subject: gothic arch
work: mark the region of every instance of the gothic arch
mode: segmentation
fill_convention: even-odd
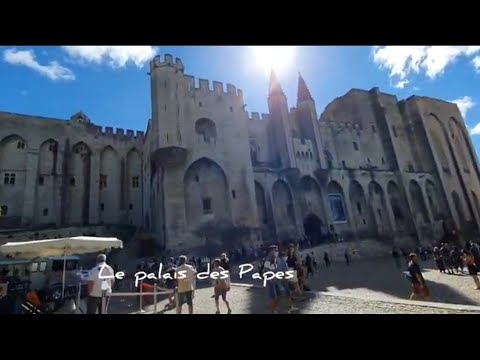
[[[450,173],[450,172],[454,170],[450,168],[452,163],[449,154],[449,150],[448,135],[444,125],[440,120],[435,114],[431,113],[427,121],[427,128],[430,135],[432,151],[436,156],[436,160],[438,163],[439,171]]]
[[[444,212],[447,208],[444,201],[435,184],[431,179],[427,179],[425,183],[425,190],[427,197],[427,201],[435,221],[439,221],[445,218],[447,216]]]
[[[464,228],[467,223],[467,220],[465,216],[465,210],[461,200],[457,192],[453,190],[451,194],[457,215],[458,223],[460,227],[460,228]]]
[[[320,187],[316,181],[310,176],[303,176],[300,181],[300,185],[301,193],[303,197],[305,207],[304,212],[303,210],[304,215],[308,213],[313,213],[325,222],[325,214],[322,206],[323,202],[322,195]]]
[[[71,147],[70,157],[67,162],[67,174],[66,185],[68,189],[67,192],[67,210],[67,223],[70,225],[81,225],[88,224],[89,220],[89,203],[90,185],[91,163],[91,149],[85,142],[79,142]]]
[[[18,217],[19,220],[22,215],[24,203],[24,196],[28,166],[27,165],[27,154],[28,144],[24,138],[16,134],[12,134],[3,138],[0,142],[0,205],[8,208],[8,217]],[[20,223],[18,223],[16,227],[20,227]]]
[[[59,154],[58,150],[59,146],[57,141],[53,139],[48,139],[42,143],[39,149],[38,166],[38,171],[36,181],[35,208],[35,223],[42,224],[55,223],[58,210],[54,207],[57,203],[57,197],[61,184],[57,175],[59,173],[61,173],[61,163],[59,159]]]
[[[315,214],[314,213],[310,213],[305,216],[303,223],[304,231],[304,232],[308,239],[314,243],[318,243],[320,240],[322,236],[323,223],[321,219]]]
[[[360,238],[368,236],[375,233],[375,223],[374,219],[372,215],[371,209],[368,205],[364,190],[361,184],[356,180],[351,180],[349,188],[349,197],[353,214],[352,214],[355,222],[356,228],[359,233]]]
[[[22,171],[26,170],[26,165],[28,144],[25,139],[15,133],[4,138],[0,142],[0,170],[5,170],[9,169],[17,171]]]
[[[279,240],[288,240],[285,238],[291,237],[296,235],[296,224],[294,207],[292,194],[288,184],[279,178],[273,185],[272,190],[273,204],[277,234],[281,239]]]
[[[429,222],[428,212],[421,188],[417,182],[412,179],[409,183],[409,190],[412,206],[413,217],[417,224],[421,225]]]
[[[54,173],[59,170],[58,157],[58,153],[59,145],[57,141],[53,139],[48,139],[42,143],[39,149],[39,153],[38,170],[39,175],[50,175]]]
[[[392,211],[396,225],[398,230],[403,231],[407,230],[407,216],[408,218],[407,211],[408,211],[404,200],[401,192],[397,184],[392,180],[387,183],[387,191],[389,198]]]
[[[468,142],[465,138],[464,133],[462,128],[458,122],[454,117],[450,117],[449,121],[449,125],[451,132],[451,139],[452,145],[455,149],[455,157],[458,153],[458,156],[461,162],[460,171],[468,170],[473,170],[472,168],[473,160],[470,154]]]
[[[371,181],[369,185],[369,196],[370,204],[373,213],[376,220],[378,233],[383,234],[387,234],[391,232],[391,225],[384,191],[382,187],[375,181]]]
[[[255,194],[256,202],[258,217],[258,223],[261,224],[267,224],[268,222],[268,218],[267,205],[265,193],[263,186],[257,181],[254,181],[255,189]]]
[[[480,204],[477,196],[475,192],[472,189],[471,193],[473,201],[473,203],[475,210],[477,214],[477,219],[480,219]]]
[[[205,215],[210,215],[217,219],[231,219],[231,214],[227,178],[225,173],[221,166],[209,158],[204,157],[197,160],[190,165],[186,171],[184,177],[184,185],[185,207],[187,225],[192,229],[201,222]]]

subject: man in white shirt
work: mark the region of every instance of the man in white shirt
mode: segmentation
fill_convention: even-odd
[[[101,254],[97,256],[96,265],[89,271],[88,284],[88,293],[89,295],[87,305],[87,314],[94,314],[98,311],[99,315],[103,313],[102,304],[102,294],[104,291],[107,298],[111,295],[115,275],[112,267],[106,264],[106,255]]]
[[[188,306],[189,314],[193,314],[193,293],[195,289],[196,271],[192,266],[187,264],[187,260],[186,256],[179,256],[179,265],[176,269],[177,279],[177,314],[181,314],[183,305],[186,302]]]

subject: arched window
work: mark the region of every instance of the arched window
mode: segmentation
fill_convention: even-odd
[[[197,120],[195,124],[195,130],[197,134],[202,135],[205,142],[210,143],[215,141],[217,136],[215,123],[211,120],[206,118],[202,118],[198,120]]]

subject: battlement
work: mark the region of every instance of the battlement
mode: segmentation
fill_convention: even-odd
[[[243,94],[242,90],[238,89],[232,84],[227,83],[225,88],[222,82],[216,81],[212,81],[212,86],[209,80],[205,79],[200,79],[196,80],[193,76],[184,74],[183,75],[187,85],[188,91],[192,91],[199,92],[203,94],[211,93],[221,97],[224,94],[240,98],[243,103]],[[175,58],[175,62],[172,55],[166,53],[163,58],[159,55],[155,56],[150,63],[150,72],[153,72],[156,68],[169,67],[173,68],[177,71],[184,73],[184,66],[182,62],[179,58]]]
[[[178,71],[184,72],[184,66],[180,58],[175,58],[175,60],[174,60],[173,56],[169,54],[165,54],[163,58],[159,55],[155,56],[151,62],[150,63],[150,70],[152,71],[156,69],[156,68],[165,67],[171,67]]]
[[[248,119],[252,121],[268,121],[269,119],[269,114],[261,113],[263,114],[261,114],[257,112],[250,112],[252,113],[247,113],[248,115]]]
[[[95,125],[94,127],[96,134],[107,137],[115,138],[121,140],[127,140],[138,139],[143,140],[145,136],[144,131],[136,131],[128,129],[127,130],[120,128],[106,127]]]
[[[226,84],[225,88],[224,83],[214,80],[210,85],[210,81],[206,79],[197,79],[193,76],[189,75],[184,75],[187,85],[189,91],[197,91],[203,94],[211,93],[220,96],[224,95],[228,95],[243,98],[243,94],[242,90],[238,89],[232,84]]]

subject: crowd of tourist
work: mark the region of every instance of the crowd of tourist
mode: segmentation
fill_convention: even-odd
[[[466,244],[464,248],[462,249],[457,246],[452,246],[447,243],[442,243],[433,248],[433,254],[434,260],[439,271],[442,273],[454,275],[455,273],[464,275],[466,267],[468,273],[473,279],[477,289],[480,289],[480,281],[478,277],[478,268],[480,265],[480,249],[479,245],[471,241]]]
[[[214,292],[213,296],[216,308],[216,314],[220,314],[220,297],[227,308],[228,315],[232,312],[230,305],[227,299],[227,294],[230,289],[231,278],[230,271],[230,261],[226,253],[222,253],[220,256],[212,261],[209,257],[198,258],[194,257],[188,259],[187,256],[182,255],[177,258],[171,257],[166,261],[162,263],[164,273],[169,276],[162,276],[162,279],[147,279],[142,281],[139,287],[139,291],[148,291],[153,286],[159,286],[169,292],[167,305],[165,306],[165,310],[175,309],[178,314],[182,313],[183,305],[187,304],[189,313],[193,314],[193,304],[194,294],[197,287],[197,273],[207,271],[210,266],[210,273],[219,273],[226,272],[225,276],[215,276],[210,278]],[[152,259],[148,262],[141,262],[137,267],[137,272],[153,273],[158,275],[160,264],[157,260]]]
[[[430,296],[430,292],[421,271],[417,255],[419,255],[421,261],[427,261],[432,256],[437,268],[440,273],[452,275],[470,275],[474,282],[476,289],[480,290],[480,281],[478,275],[478,270],[480,266],[480,246],[476,243],[472,241],[468,241],[463,248],[459,246],[460,242],[445,238],[444,241],[430,248],[423,247],[419,247],[416,253],[412,253],[408,254],[404,249],[393,248],[392,255],[397,267],[401,269],[401,258],[403,257],[407,264],[408,272],[406,276],[412,284],[412,292],[410,296],[410,300],[420,299],[425,300],[429,300]]]
[[[282,297],[287,297],[289,301],[289,312],[295,312],[294,302],[304,297],[304,291],[310,290],[307,284],[307,278],[313,276],[319,266],[313,251],[308,253],[304,256],[300,255],[300,250],[304,250],[311,242],[300,241],[296,242],[285,242],[269,246],[261,245],[256,248],[251,248],[249,253],[247,248],[230,252],[230,256],[223,252],[218,258],[214,259],[207,256],[201,257],[191,257],[181,256],[177,258],[171,257],[162,261],[153,258],[148,261],[143,261],[138,264],[136,271],[143,271],[147,273],[157,273],[161,262],[165,273],[171,274],[161,285],[172,291],[166,309],[176,309],[179,314],[182,306],[185,302],[189,308],[189,312],[193,310],[193,299],[196,286],[196,276],[175,279],[175,273],[182,270],[189,274],[195,274],[206,271],[210,268],[210,272],[218,272],[227,271],[230,276],[226,279],[212,279],[214,293],[211,297],[215,299],[216,313],[220,314],[220,297],[227,308],[227,313],[231,313],[232,309],[227,299],[227,294],[230,289],[231,275],[231,263],[250,262],[256,267],[255,271],[263,275],[266,271],[281,272],[292,271],[294,275],[291,279],[280,280],[276,278],[269,280],[266,284],[269,300],[269,308],[272,313],[277,313],[279,301]],[[323,259],[326,267],[330,267],[331,263],[328,252],[324,252]],[[156,281],[145,279],[142,285],[147,284],[144,290],[148,292],[148,286]],[[350,256],[347,250],[345,254],[346,265],[350,264]]]
[[[239,248],[226,253],[222,253],[218,258],[190,256],[171,257],[155,260],[143,261],[138,264],[136,271],[143,271],[147,273],[157,273],[162,263],[163,272],[171,275],[161,282],[155,281],[155,286],[160,286],[170,291],[169,299],[166,309],[176,309],[177,313],[181,313],[183,305],[187,304],[189,313],[193,313],[193,302],[195,291],[197,287],[197,274],[201,272],[228,272],[228,278],[218,278],[206,280],[213,284],[213,292],[212,297],[215,302],[216,313],[221,314],[221,299],[229,315],[233,311],[227,298],[230,289],[232,264],[245,263],[253,263],[256,271],[263,275],[267,272],[282,273],[290,272],[294,276],[281,278],[276,277],[264,283],[269,301],[268,305],[270,313],[278,313],[281,297],[288,299],[288,313],[296,312],[295,304],[304,298],[304,292],[310,290],[307,282],[308,278],[314,276],[320,266],[313,251],[305,250],[318,244],[306,237],[295,242],[289,241],[274,244]],[[392,253],[397,267],[403,268],[402,263],[407,265],[408,270],[406,276],[412,284],[411,300],[420,299],[426,300],[430,299],[430,292],[422,274],[420,262],[433,258],[440,272],[447,274],[470,274],[479,290],[480,282],[478,276],[478,266],[480,262],[480,248],[478,244],[469,241],[464,248],[456,246],[459,242],[444,241],[436,246],[428,247],[420,247],[410,253],[403,249],[393,248]],[[329,268],[331,264],[329,253],[324,252],[322,258],[325,268]],[[351,259],[351,253],[347,250],[344,255],[346,265],[350,265]],[[180,279],[177,274],[181,271],[187,274]],[[147,284],[151,282],[147,278],[143,283]]]

